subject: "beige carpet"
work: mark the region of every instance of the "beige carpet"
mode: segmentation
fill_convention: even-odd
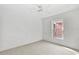
[[[77,52],[72,50],[65,47],[60,46],[53,44],[49,42],[41,41],[37,42],[27,45],[24,45],[24,46],[12,49],[6,51],[0,52],[0,55],[72,55],[79,54]]]

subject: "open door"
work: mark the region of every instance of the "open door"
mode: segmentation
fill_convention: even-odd
[[[62,39],[63,41],[64,37],[63,39],[64,31],[64,24],[62,20],[57,20],[55,21],[54,22],[54,31],[53,36],[54,34],[54,39]]]

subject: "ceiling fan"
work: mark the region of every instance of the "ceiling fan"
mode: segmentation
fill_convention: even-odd
[[[37,5],[38,10],[37,8],[38,13],[39,12],[42,12],[43,10],[43,9],[42,5]]]

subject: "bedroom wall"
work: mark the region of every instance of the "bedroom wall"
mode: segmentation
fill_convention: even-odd
[[[79,50],[79,8],[76,9],[63,13],[53,16],[45,18],[44,17],[43,23],[46,23],[44,24],[43,25],[43,27],[45,27],[43,30],[43,36],[44,34],[43,39],[45,40],[53,42],[64,45],[65,46],[66,46],[77,49]],[[51,37],[52,32],[49,30],[51,30],[51,26],[52,26],[50,22],[51,20],[52,22],[56,19],[63,19],[64,23],[64,40],[52,39],[52,35]],[[48,20],[49,20],[50,21],[48,21]],[[46,25],[45,26],[45,24],[46,24]],[[46,22],[46,21],[47,21],[47,22]]]
[[[34,14],[36,13],[32,13],[30,9],[31,8],[29,7],[33,5],[15,5],[17,4],[13,5],[0,5],[2,7],[2,11],[1,12],[3,13],[0,13],[0,15],[3,14],[4,15],[0,16],[1,17],[2,17],[0,20],[0,22],[1,20],[0,25],[2,25],[2,28],[1,27],[0,28],[1,28],[0,31],[1,32],[3,32],[1,33],[0,34],[1,36],[0,37],[2,37],[0,40],[0,44],[1,48],[0,46],[0,51],[12,48],[23,45],[38,41],[42,39],[42,27],[40,26],[42,26],[41,22],[40,17],[37,17],[39,16]],[[1,30],[1,29],[3,30],[1,31]]]
[[[2,14],[3,16],[2,12],[2,8],[3,8],[1,4],[0,7],[0,50],[2,46]]]

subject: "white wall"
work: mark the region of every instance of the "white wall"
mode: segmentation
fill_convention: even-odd
[[[34,13],[31,12],[33,11],[31,11],[29,6],[33,6],[31,5],[0,5],[4,8],[2,8],[2,14],[4,14],[0,17],[4,17],[1,19],[0,18],[1,23],[0,21],[0,25],[2,25],[1,28],[2,26],[1,30],[2,28],[2,34],[1,35],[3,36],[0,36],[1,37],[3,38],[0,39],[1,40],[3,41],[0,41],[1,48],[0,49],[0,50],[4,50],[15,47],[26,44],[41,40],[42,38],[42,27],[40,26],[42,26],[40,17]],[[1,12],[0,14],[1,15]]]
[[[79,50],[79,8],[78,9],[75,9],[68,12],[66,12],[61,14],[58,14],[58,15],[52,16],[44,19],[43,21],[45,24],[43,24],[45,28],[44,28],[44,30],[43,30],[44,32],[43,32],[44,36],[43,37],[44,40],[47,40],[52,42],[59,43],[59,44],[65,45],[65,46],[68,46],[68,47],[74,48]],[[51,32],[49,30],[51,30],[51,28],[50,27],[51,25],[50,25],[50,21],[56,20],[55,19],[63,19],[64,20],[64,28],[66,28],[64,29],[64,40],[56,40],[56,39],[51,39],[51,36],[50,35],[51,35]],[[50,20],[49,22],[44,22],[48,20]],[[48,36],[48,39],[46,39],[46,35]],[[49,28],[49,30],[47,30]],[[45,34],[46,32],[47,34]],[[44,20],[46,20],[44,21]],[[45,24],[46,24],[46,25]],[[49,35],[49,36],[48,35]]]
[[[1,4],[0,7],[0,50],[2,46],[2,14],[3,16],[2,12],[2,8],[3,8]]]

